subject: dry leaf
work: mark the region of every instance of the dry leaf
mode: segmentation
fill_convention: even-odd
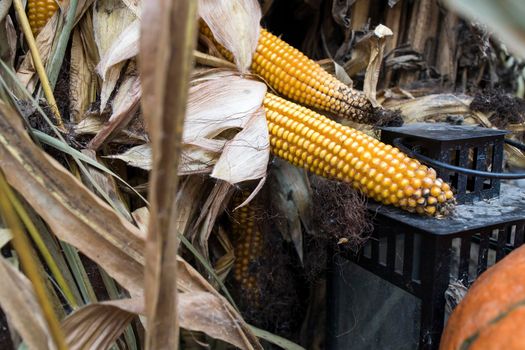
[[[465,95],[443,94],[434,94],[413,99],[405,100],[388,100],[383,103],[383,107],[393,110],[399,110],[404,118],[404,122],[407,123],[423,122],[430,119],[445,118],[449,115],[466,115],[471,113],[469,106],[473,98]]]
[[[116,300],[91,304],[81,308],[66,318],[63,324],[67,342],[71,349],[108,349],[114,340],[118,338],[135,315],[144,314],[143,298],[138,298]],[[181,293],[179,298],[180,322],[182,327],[194,331],[205,332],[208,336],[228,342],[242,349],[261,349],[256,344],[250,345],[250,337],[242,335],[245,324],[240,323],[228,313],[234,309],[224,306],[228,305],[223,298],[219,298],[215,293],[206,291],[204,287],[198,289],[194,288],[191,292]]]
[[[121,0],[103,0],[97,2],[93,16],[94,36],[101,59],[97,66],[97,70],[103,80],[100,96],[101,102],[100,107],[100,111],[104,110],[109,98],[115,87],[119,78],[126,59],[135,56],[138,52],[138,36],[140,23],[129,7],[124,4]]]
[[[370,42],[370,52],[368,64],[365,75],[365,78],[363,87],[363,91],[365,95],[370,101],[374,107],[378,107],[379,105],[376,99],[376,90],[382,63],[387,38],[393,35],[393,32],[387,27],[381,24],[373,30],[374,35]]]
[[[224,210],[232,193],[232,187],[229,183],[222,181],[218,181],[213,188],[205,202],[202,206],[201,211],[192,231],[191,236],[192,241],[198,241],[198,247],[200,251],[204,256],[208,257],[208,241],[216,220],[218,217]]]
[[[246,73],[252,61],[252,57],[258,42],[260,30],[261,10],[259,4],[256,0],[239,0],[235,1],[227,0],[199,0],[199,15],[204,20],[211,30],[216,40],[233,54],[237,67],[241,73]]]
[[[113,207],[119,211],[121,215],[131,222],[132,218],[127,205],[123,202],[116,179],[112,176],[102,171],[92,167],[88,168],[92,178],[114,203]],[[81,151],[81,152],[88,157],[96,161],[100,161],[100,159],[97,159],[96,154],[93,150],[85,149]],[[95,193],[97,189],[93,188],[89,179],[85,179],[84,181],[88,187]]]
[[[61,31],[65,21],[59,21],[59,16],[66,14],[68,10],[69,2],[64,2],[63,6],[61,6],[61,10],[56,12],[48,21],[36,38],[37,47],[44,65],[45,66],[48,60],[53,46],[57,44],[55,42],[60,36],[55,34],[62,32]],[[18,67],[17,75],[21,84],[26,87],[31,93],[34,92],[37,80],[30,53],[28,52],[25,56],[23,61],[19,68]],[[79,0],[74,20],[75,24],[81,18],[86,10],[90,7],[94,0]]]
[[[219,159],[213,169],[211,176],[218,179],[226,181],[232,184],[248,180],[258,179],[264,177],[269,159],[269,141],[268,137],[269,133],[264,109],[261,107],[257,112],[253,113],[242,130],[226,143]]]
[[[0,4],[0,22],[2,22],[6,17],[7,16],[12,4],[12,0],[5,0],[7,1],[2,1]]]
[[[112,103],[112,113],[108,121],[92,140],[88,143],[88,148],[95,150],[98,150],[103,144],[111,139],[111,135],[115,135],[128,125],[139,109],[141,93],[140,84],[140,80],[138,76],[131,74],[127,74],[125,79],[119,87],[119,89]]]
[[[71,53],[69,82],[70,94],[70,115],[72,120],[77,123],[81,121],[89,105],[95,101],[98,87],[99,85],[97,77],[95,73],[95,66],[99,59],[98,49],[95,42],[93,25],[92,12],[87,12],[82,18],[77,26],[72,33]]]
[[[118,155],[110,155],[105,157],[108,158],[119,159],[127,163],[128,165],[146,170],[151,170],[152,166],[152,158],[151,147],[148,143],[143,145],[136,146],[129,149],[123,153]]]
[[[269,157],[269,142],[267,126],[265,116],[260,109],[266,90],[266,86],[260,82],[244,79],[230,73],[222,72],[218,74],[210,74],[198,79],[191,88],[183,140],[185,144],[197,146],[207,151],[218,152],[224,146],[218,162],[211,175],[233,184],[238,182],[265,177],[266,167]],[[222,145],[216,138],[227,130],[239,128],[244,129]],[[186,154],[191,157],[190,153]]]
[[[116,64],[136,56],[138,53],[138,43],[140,31],[140,23],[139,19],[136,19],[123,30],[115,40],[110,48],[101,56],[101,60],[97,66],[97,71],[102,78],[105,79],[108,69]]]
[[[23,128],[19,115],[9,107],[0,101],[0,167],[4,172],[8,181],[30,204],[45,221],[59,238],[77,247],[87,256],[98,263],[117,281],[134,296],[142,290],[143,260],[143,235],[137,228],[118,215],[104,202],[88,190],[56,161],[48,156],[31,141]]]
[[[31,282],[20,272],[15,269],[6,259],[0,256],[0,279],[2,283],[0,290],[0,306],[8,318],[10,324],[19,333],[29,349],[42,350],[56,349],[39,304],[36,299]]]
[[[16,31],[10,16],[3,18],[0,12],[0,59],[6,63],[9,67],[13,68],[14,66],[16,50],[17,42]],[[9,1],[6,2],[9,3]]]
[[[143,302],[141,298],[130,299],[114,300],[87,305],[75,311],[64,320],[62,325],[68,347],[70,350],[93,349],[109,349],[122,333],[135,316],[136,314],[143,313]]]
[[[141,16],[142,4],[142,0],[122,0],[123,3],[133,12],[136,17],[140,18]]]

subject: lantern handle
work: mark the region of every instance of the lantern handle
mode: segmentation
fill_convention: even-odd
[[[437,168],[449,170],[468,175],[476,176],[484,178],[503,179],[525,179],[525,173],[508,173],[490,172],[465,168],[445,163],[423,155],[411,149],[403,144],[401,138],[397,138],[393,140],[393,145],[408,155],[421,161]],[[525,145],[515,141],[505,139],[505,142],[513,146],[525,151]]]

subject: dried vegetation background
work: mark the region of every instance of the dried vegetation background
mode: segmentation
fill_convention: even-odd
[[[269,155],[268,132],[261,102],[268,86],[250,75],[249,67],[261,25],[310,56],[345,83],[363,90],[373,103],[389,109],[405,123],[442,121],[508,129],[517,141],[523,138],[525,80],[523,20],[524,6],[512,1],[505,7],[488,0],[478,2],[425,0],[282,0],[196,1],[66,0],[36,38],[35,46],[23,18],[24,4],[19,0],[0,0],[0,320],[0,348],[73,349],[244,348],[322,349],[324,340],[325,269],[330,258],[341,249],[357,251],[371,230],[365,199],[348,186],[314,176]],[[226,61],[208,39],[197,35],[198,16],[205,21],[222,44],[234,54],[234,62]],[[508,169],[525,168],[525,156],[519,150],[506,145]],[[250,246],[246,255],[241,231],[257,237],[258,246]],[[250,229],[245,224],[242,209],[253,214]],[[378,130],[362,125],[351,125],[376,135]]]

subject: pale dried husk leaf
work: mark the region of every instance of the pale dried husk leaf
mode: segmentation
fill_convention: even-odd
[[[94,39],[92,13],[88,11],[82,18],[77,26],[72,33],[71,56],[70,65],[69,84],[70,92],[69,96],[70,100],[70,116],[73,122],[77,123],[81,121],[90,104],[95,101],[99,84],[95,71],[95,66],[99,60],[98,49]]]
[[[150,144],[145,144],[130,148],[122,154],[105,156],[106,158],[119,159],[127,163],[128,165],[150,171],[152,167],[152,157],[151,148]]]
[[[120,0],[105,0],[97,3],[97,5],[94,9],[93,20],[94,33],[95,39],[101,59],[97,66],[97,71],[103,80],[100,96],[101,100],[100,110],[103,111],[117,83],[126,59],[136,56],[138,52],[138,40],[140,24],[133,12]]]
[[[265,177],[269,155],[269,138],[265,115],[261,107],[266,90],[265,84],[226,73],[213,73],[195,81],[190,91],[190,97],[188,103],[188,112],[184,129],[183,144],[198,146],[208,151],[220,151],[212,146],[221,147],[221,140],[216,137],[228,130],[243,129],[231,139],[225,142],[219,159],[212,172],[212,177],[234,184],[239,182]]]
[[[247,72],[252,61],[253,54],[257,46],[260,30],[261,11],[259,3],[255,0],[239,0],[235,1],[227,0],[199,0],[199,15],[204,20],[211,30],[216,40],[233,54],[237,67],[241,73]]]
[[[370,42],[370,48],[368,65],[366,70],[364,83],[363,86],[363,91],[365,95],[370,101],[374,107],[378,107],[379,105],[376,99],[376,90],[383,59],[387,38],[393,35],[393,32],[387,27],[381,24],[374,29],[372,39]]]
[[[129,68],[127,71],[128,73],[119,87],[119,89],[113,100],[112,107],[112,113],[109,119],[102,128],[89,143],[88,148],[96,150],[126,127],[133,118],[138,110],[140,105],[141,89],[139,77],[133,72],[134,68]]]

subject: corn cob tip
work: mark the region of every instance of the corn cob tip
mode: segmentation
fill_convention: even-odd
[[[449,185],[439,178],[434,170],[409,157],[399,150],[355,129],[340,124],[306,108],[269,93],[268,92],[263,103],[266,111],[272,153],[294,164],[321,176],[347,182],[366,195],[379,202],[423,215],[436,216],[449,214],[454,205],[454,196]]]

